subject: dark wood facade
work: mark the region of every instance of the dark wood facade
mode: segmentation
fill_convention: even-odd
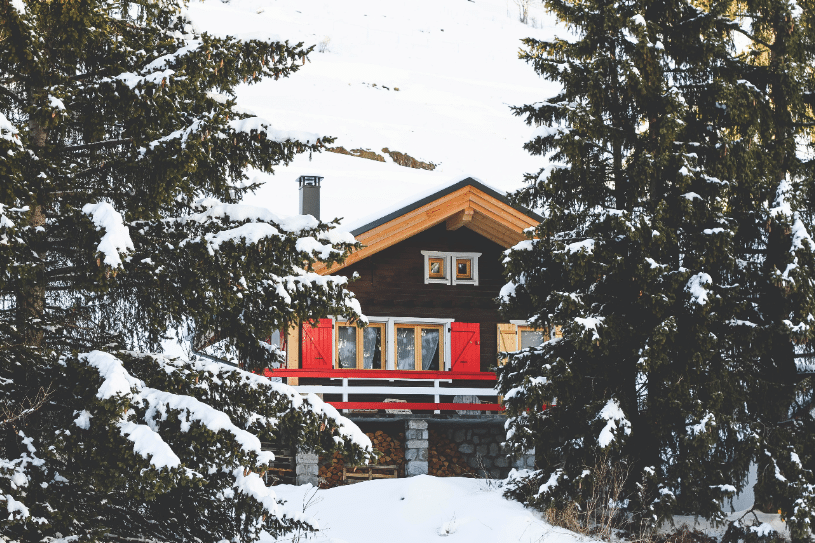
[[[419,233],[336,272],[351,278],[355,272],[360,276],[349,284],[348,289],[355,293],[365,314],[374,317],[451,318],[459,322],[480,323],[480,356],[481,371],[486,371],[497,364],[497,322],[503,322],[499,315],[497,297],[504,282],[501,263],[504,247],[467,228],[448,230],[443,223]],[[478,260],[479,285],[424,284],[424,259],[421,251],[466,252],[482,253]]]

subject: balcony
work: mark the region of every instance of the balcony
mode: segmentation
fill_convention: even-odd
[[[378,413],[383,410],[392,411],[399,410],[431,414],[454,413],[471,415],[480,414],[498,414],[504,411],[494,386],[498,378],[493,372],[462,372],[440,371],[339,369],[299,369],[281,368],[263,372],[266,377],[297,378],[296,389],[302,393],[320,394],[326,402],[346,413]]]

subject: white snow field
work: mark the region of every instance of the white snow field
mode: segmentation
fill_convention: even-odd
[[[305,131],[338,137],[333,146],[370,149],[387,159],[381,162],[327,152],[297,158],[290,166],[279,168],[273,176],[252,174],[268,183],[249,200],[284,216],[298,212],[297,177],[304,174],[323,175],[322,220],[343,217],[352,220],[434,187],[471,176],[505,191],[520,188],[525,172],[537,172],[544,164],[542,157],[532,157],[522,148],[533,130],[512,114],[509,107],[544,100],[554,95],[558,87],[538,77],[531,66],[517,59],[522,37],[550,38],[559,29],[538,3],[533,3],[530,24],[519,23],[515,0],[280,0],[192,0],[187,10],[196,30],[245,39],[283,39],[317,46],[303,69],[289,78],[242,86],[237,90],[238,105],[269,121],[274,129]],[[403,152],[417,159],[439,165],[433,172],[397,166],[382,149]]]
[[[367,481],[348,486],[319,490],[309,485],[299,487],[286,485],[274,487],[278,497],[287,500],[286,509],[301,512],[318,523],[321,532],[303,540],[323,543],[425,543],[435,541],[471,543],[589,543],[593,540],[547,524],[537,512],[524,508],[520,503],[503,498],[497,482],[465,478],[440,478],[425,475],[408,478]],[[283,541],[296,541],[296,534]],[[269,537],[260,543],[269,543],[273,540]]]
[[[277,497],[287,501],[284,507],[291,514],[303,514],[320,528],[317,534],[293,534],[280,541],[307,541],[317,543],[426,543],[434,541],[456,543],[596,543],[594,539],[548,524],[539,513],[502,496],[501,482],[467,478],[440,478],[423,475],[409,478],[367,481],[348,486],[319,490],[310,485],[299,486],[283,485],[274,487]],[[729,521],[744,517],[759,530],[774,529],[784,534],[787,528],[778,514],[739,512],[728,514]],[[714,527],[702,519],[691,517],[675,517],[673,525],[664,525],[661,531],[669,532],[686,524],[720,539],[727,525]],[[274,540],[267,535],[260,543],[270,543]]]

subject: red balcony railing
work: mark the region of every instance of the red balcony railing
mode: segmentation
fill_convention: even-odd
[[[329,369],[298,369],[283,368],[264,371],[266,377],[289,377],[340,380],[342,385],[299,385],[295,387],[301,392],[308,393],[341,395],[342,401],[327,401],[337,409],[362,409],[366,410],[399,409],[440,412],[445,411],[473,411],[496,412],[504,411],[498,400],[497,393],[493,387],[442,387],[441,383],[451,383],[455,381],[478,381],[486,384],[497,381],[497,376],[491,372],[460,372],[438,371]],[[433,402],[410,402],[350,401],[349,396],[382,395],[398,399],[402,396],[426,395],[435,397]],[[462,403],[440,402],[440,396],[473,396],[494,398],[494,401],[486,403]],[[410,381],[420,383],[425,386],[396,386],[385,384],[356,384],[355,381]]]

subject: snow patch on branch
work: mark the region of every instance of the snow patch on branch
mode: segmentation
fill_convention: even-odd
[[[143,424],[138,424],[131,422],[120,422],[118,425],[120,429],[120,433],[133,443],[133,450],[144,458],[149,459],[150,463],[157,469],[172,468],[178,468],[181,464],[181,460],[167,443],[163,440],[159,434],[148,426]]]
[[[592,331],[592,340],[595,341],[600,339],[598,329],[603,323],[606,317],[589,317],[585,318],[577,317],[573,320],[585,329]]]
[[[96,397],[103,400],[119,395],[130,398],[133,404],[142,405],[146,402],[149,406],[145,415],[145,424],[139,424],[127,419],[125,414],[118,424],[121,433],[134,443],[134,451],[147,459],[158,469],[178,467],[181,461],[159,434],[155,419],[166,420],[168,408],[179,412],[183,431],[189,431],[192,421],[199,422],[211,431],[217,433],[223,430],[229,432],[245,453],[256,453],[259,463],[267,463],[274,459],[273,453],[261,450],[260,440],[254,435],[236,426],[226,414],[190,396],[179,395],[146,387],[143,381],[130,375],[120,360],[111,354],[99,351],[79,355],[81,360],[98,371],[103,380]]]
[[[97,251],[105,255],[104,263],[114,268],[122,266],[121,255],[134,250],[134,245],[130,236],[129,229],[125,225],[121,214],[114,209],[112,205],[106,202],[101,202],[94,204],[86,204],[82,209],[83,213],[90,216],[92,221],[96,227],[97,231],[104,228],[105,233],[97,247]]]
[[[699,435],[708,432],[708,426],[715,426],[715,419],[712,413],[706,413],[699,423],[687,426],[687,429],[690,435],[693,436]]]
[[[587,254],[593,254],[595,243],[595,239],[587,239],[582,241],[573,243],[566,245],[563,252],[570,253],[570,254],[584,252]]]
[[[619,404],[616,400],[612,398],[607,403],[598,415],[597,419],[602,419],[606,421],[606,425],[602,430],[598,438],[598,443],[601,448],[607,448],[616,438],[619,431],[623,431],[626,435],[630,435],[631,431],[631,426]]]
[[[712,284],[712,279],[710,275],[704,272],[700,272],[689,279],[685,289],[685,290],[691,294],[690,303],[695,303],[702,306],[706,305],[708,301],[709,290],[704,287]]]
[[[253,132],[265,134],[267,138],[273,141],[280,142],[295,141],[310,145],[316,144],[321,137],[320,135],[305,131],[293,130],[273,129],[268,121],[260,117],[255,116],[242,119],[237,119],[229,122],[228,125],[233,131],[249,134]]]
[[[538,497],[549,493],[558,485],[560,477],[563,475],[563,471],[561,469],[557,469],[552,473],[546,483],[543,483],[539,488],[537,495]]]
[[[205,239],[208,245],[208,250],[210,255],[214,255],[219,249],[222,243],[229,241],[244,240],[249,244],[254,244],[265,238],[276,237],[282,237],[278,229],[271,225],[266,223],[248,223],[238,227],[221,231],[216,233],[210,233],[205,235]]]
[[[0,140],[6,140],[11,142],[17,146],[22,148],[22,143],[20,142],[17,128],[0,112]]]
[[[319,221],[310,215],[297,215],[281,218],[266,208],[241,204],[225,204],[213,199],[206,199],[196,202],[199,206],[207,208],[204,212],[188,215],[184,220],[202,223],[217,219],[221,219],[233,222],[247,221],[252,222],[269,222],[277,224],[284,232],[297,233],[319,227]]]

